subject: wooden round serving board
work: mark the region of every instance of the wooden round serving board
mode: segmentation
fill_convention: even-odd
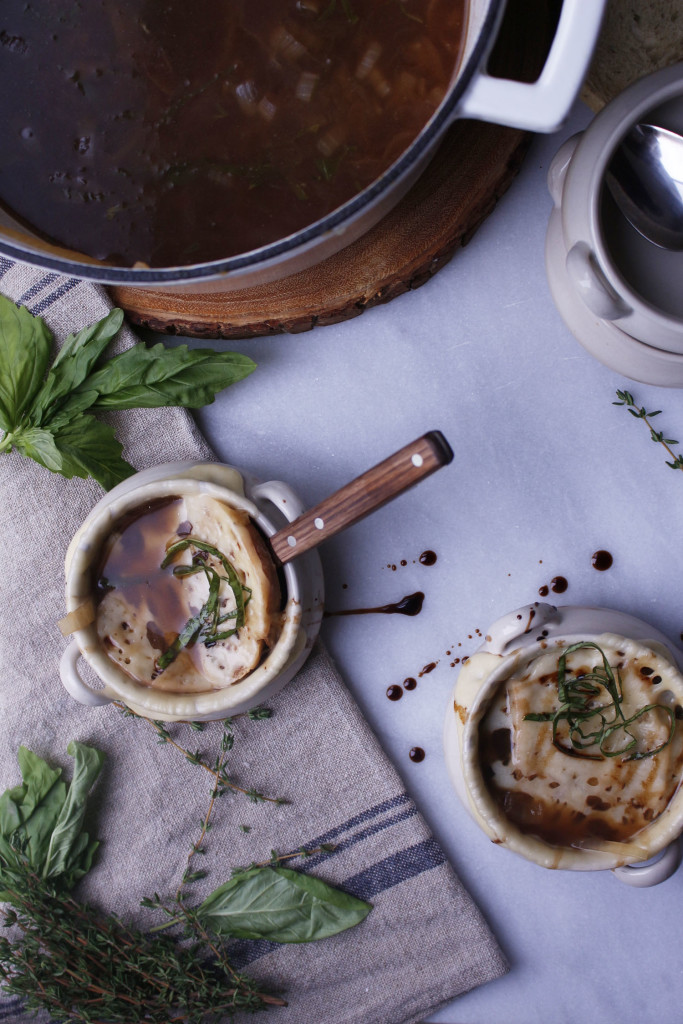
[[[346,320],[425,283],[469,240],[509,186],[520,167],[530,141],[529,133],[479,122],[460,121],[450,129],[435,156],[411,190],[382,221],[356,242],[312,268],[270,284],[222,293],[178,293],[164,289],[110,288],[113,302],[124,309],[133,323],[165,333],[208,338],[241,338],[282,333],[297,333]],[[497,43],[496,72],[532,80],[542,65],[553,17],[553,0],[522,0],[509,9]]]

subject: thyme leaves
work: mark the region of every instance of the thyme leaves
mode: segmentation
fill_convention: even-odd
[[[625,406],[630,414],[635,418],[643,420],[650,432],[650,437],[653,442],[661,445],[667,452],[672,459],[666,463],[671,469],[683,469],[683,454],[677,454],[673,451],[673,447],[679,444],[678,440],[665,437],[664,432],[655,430],[651,422],[653,418],[661,414],[661,410],[648,411],[644,406],[638,406],[632,394],[625,390],[616,390],[618,401],[612,402],[616,406]]]
[[[47,763],[23,747],[18,754],[24,782],[0,795],[0,902],[7,903],[3,924],[18,929],[18,937],[0,936],[0,981],[6,994],[20,996],[25,1010],[49,1012],[52,1020],[64,1022],[125,1024],[134,1019],[156,1024],[205,1024],[241,1010],[250,1012],[286,1002],[234,968],[223,945],[226,938],[247,935],[277,942],[307,942],[331,936],[362,922],[372,906],[313,877],[280,866],[282,861],[333,851],[329,844],[307,847],[279,856],[274,850],[269,861],[235,869],[229,879],[194,906],[184,888],[207,874],[193,867],[193,858],[203,850],[216,798],[223,792],[223,771],[232,743],[231,720],[226,721],[215,768],[204,765],[218,779],[197,840],[193,845],[175,898],[146,897],[141,905],[164,915],[165,921],[143,933],[116,916],[79,901],[69,893],[76,881],[91,868],[95,846],[81,830],[87,796],[102,766],[103,754],[76,742],[68,746],[75,762],[72,782],[68,787]],[[166,741],[182,750],[162,723],[151,723]],[[193,763],[203,764],[199,756],[183,751]],[[170,928],[180,929],[180,934],[158,935]]]

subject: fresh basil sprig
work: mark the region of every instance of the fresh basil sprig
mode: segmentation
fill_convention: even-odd
[[[92,476],[107,490],[135,471],[122,457],[122,445],[117,441],[113,427],[96,419],[94,412],[172,406],[195,408],[211,403],[219,391],[251,374],[256,364],[246,356],[232,352],[219,352],[209,349],[167,348],[161,343],[149,347],[141,342],[103,362],[105,350],[123,325],[123,312],[115,308],[97,323],[69,336],[50,367],[52,336],[44,321],[0,295],[0,428],[6,434],[0,442],[0,453],[14,449],[50,470],[68,478]]]
[[[74,759],[73,777],[69,786],[61,779],[61,769],[51,769],[45,761],[25,747],[20,747],[17,756],[23,780],[22,784],[6,791],[0,797],[0,901],[11,901],[11,894],[4,890],[12,886],[12,873],[26,866],[42,879],[57,882],[68,890],[90,869],[99,842],[91,840],[82,828],[87,796],[102,768],[104,756],[100,751],[73,740],[66,750]]]

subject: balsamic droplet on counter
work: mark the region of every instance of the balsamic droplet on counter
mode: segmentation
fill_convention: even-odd
[[[554,593],[563,593],[567,590],[568,586],[568,581],[562,576],[557,576],[552,579],[551,584],[551,588]]]
[[[396,685],[392,685],[386,690],[386,695],[390,700],[395,701],[399,700],[403,695],[403,691],[400,686]]]
[[[611,553],[605,550],[598,550],[592,554],[592,567],[599,571],[606,571],[613,565],[613,557]]]
[[[332,610],[324,611],[324,617],[343,616],[361,614],[400,614],[408,616],[417,616],[422,609],[425,596],[423,591],[404,596],[399,602],[376,607],[354,609]]]
[[[413,747],[409,752],[409,757],[413,762],[418,763],[424,760],[425,756],[425,751],[420,747]]]
[[[418,676],[421,677],[432,672],[437,666],[438,662],[432,662],[425,665],[419,673]]]
[[[417,686],[417,680],[412,677],[407,677],[403,682],[403,686],[405,690],[410,691],[414,690]]]
[[[543,585],[539,588],[538,592],[540,596],[544,597],[548,596],[549,592],[549,588],[547,585]]]
[[[431,566],[435,564],[437,560],[437,556],[435,552],[431,550],[426,550],[420,554],[419,558],[419,562],[423,565],[427,566]]]

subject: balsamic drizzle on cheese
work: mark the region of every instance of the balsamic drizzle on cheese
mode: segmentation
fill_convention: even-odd
[[[683,769],[683,732],[680,721],[683,698],[683,679],[670,663],[650,649],[616,636],[604,635],[599,644],[579,644],[547,650],[522,664],[500,687],[482,721],[479,732],[479,759],[487,788],[501,811],[522,833],[532,835],[554,846],[593,846],[604,841],[628,842],[662,814],[678,789]]]

